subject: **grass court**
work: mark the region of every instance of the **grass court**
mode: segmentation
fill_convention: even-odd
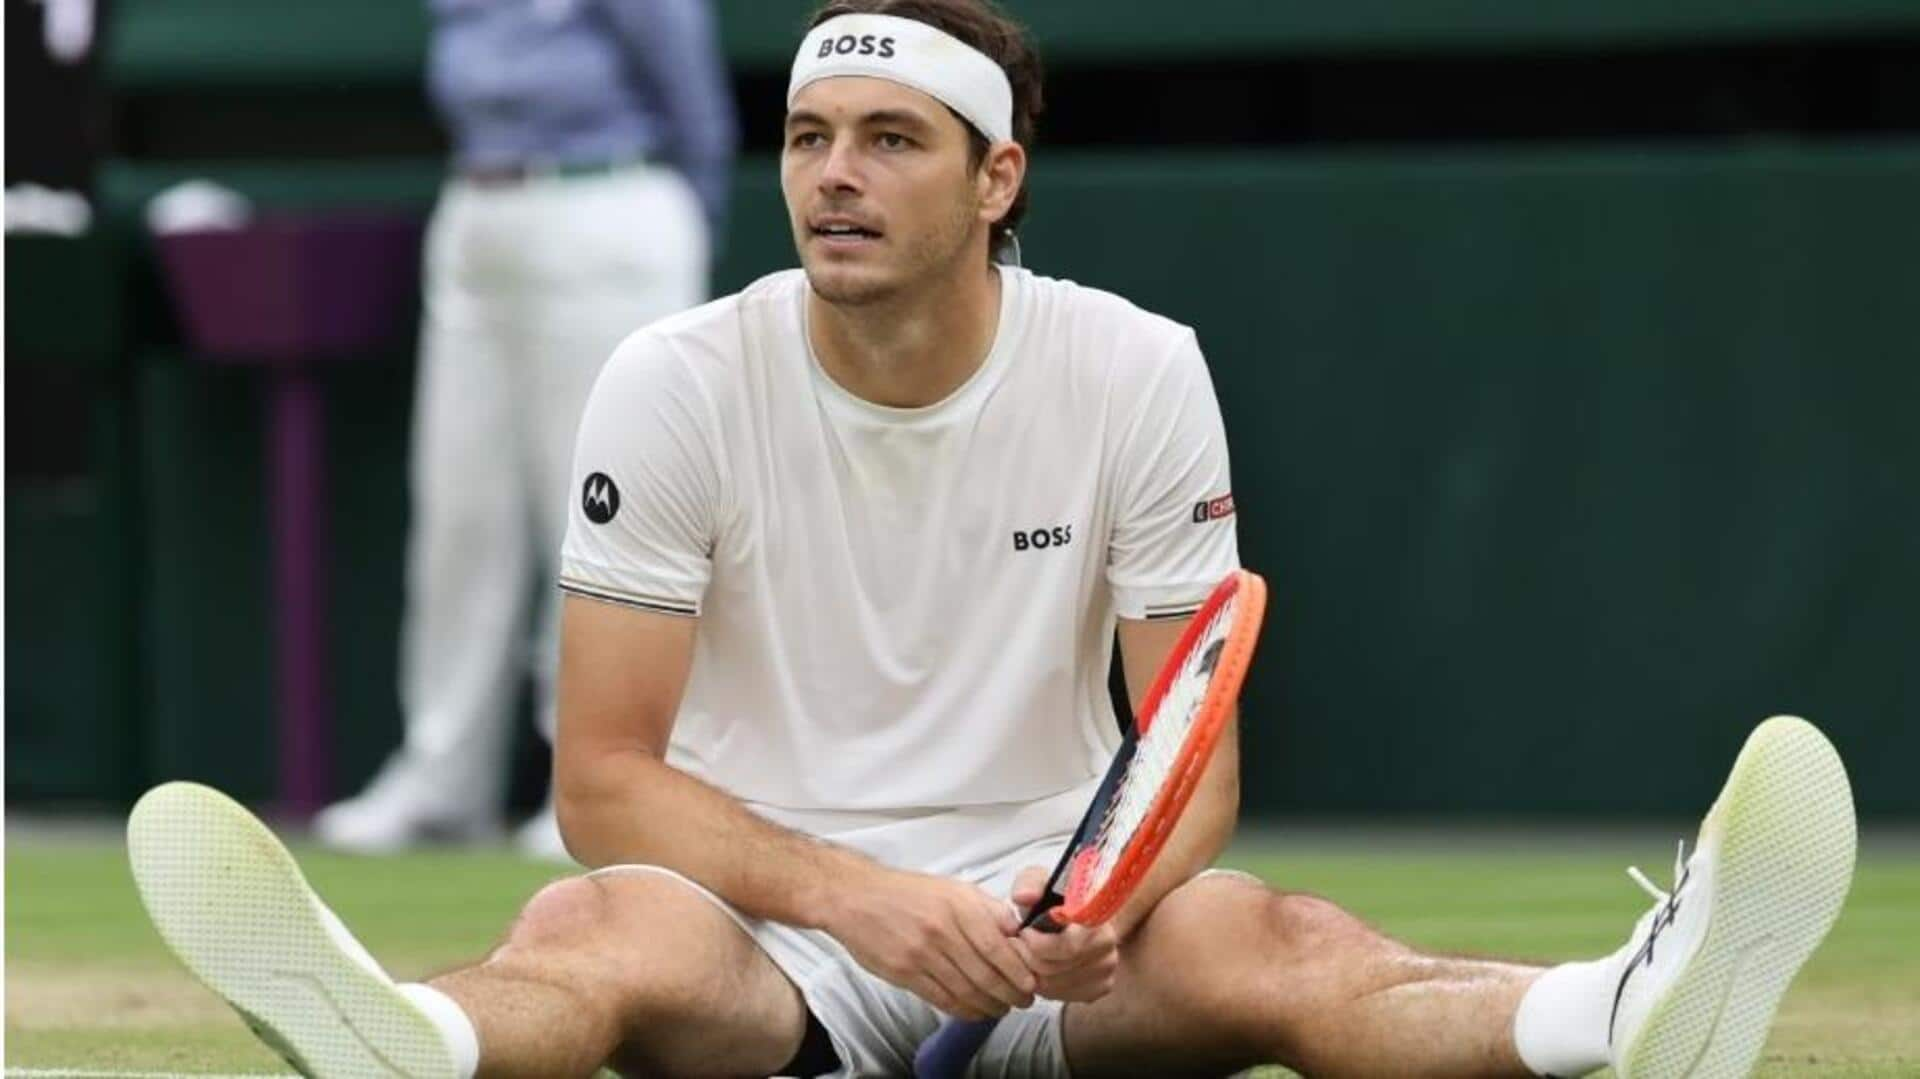
[[[10,825],[6,847],[5,1069],[8,1077],[209,1074],[285,1074],[285,1064],[252,1040],[238,1018],[175,963],[142,915],[117,837],[111,829],[51,829]],[[1428,949],[1544,960],[1592,957],[1616,947],[1647,903],[1622,870],[1636,863],[1657,883],[1667,883],[1676,830],[1641,829],[1603,834],[1355,827],[1271,831],[1242,839],[1225,861],[1288,888],[1326,895],[1399,937]],[[1920,836],[1863,828],[1859,873],[1841,920],[1787,996],[1758,1074],[1769,1077],[1912,1077],[1920,1074]],[[464,962],[489,947],[520,903],[563,870],[499,852],[435,852],[381,860],[327,854],[295,843],[294,849],[317,889],[395,975],[412,980]]]

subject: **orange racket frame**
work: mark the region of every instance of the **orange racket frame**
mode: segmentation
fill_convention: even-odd
[[[1069,875],[1065,903],[1048,913],[1059,923],[1098,924],[1113,916],[1131,895],[1167,840],[1191,798],[1234,711],[1263,623],[1267,593],[1265,580],[1242,568],[1223,578],[1189,622],[1136,711],[1135,720],[1139,738],[1145,738],[1170,687],[1208,623],[1223,605],[1236,597],[1239,603],[1201,705],[1166,781],[1104,884],[1089,894],[1086,881],[1098,849],[1092,845],[1078,854]]]

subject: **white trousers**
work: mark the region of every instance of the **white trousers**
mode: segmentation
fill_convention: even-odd
[[[621,339],[647,323],[703,302],[710,245],[698,198],[678,173],[664,167],[637,165],[602,175],[535,179],[512,187],[482,187],[455,180],[444,189],[426,236],[424,321],[412,437],[412,499],[400,676],[407,770],[448,814],[497,815],[504,799],[511,714],[524,673],[535,675],[540,726],[550,739],[558,636],[558,593],[553,583],[569,505],[571,462],[579,417],[600,368]],[[530,628],[526,611],[537,582],[538,616]]]

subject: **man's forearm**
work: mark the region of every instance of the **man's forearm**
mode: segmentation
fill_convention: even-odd
[[[1237,823],[1239,799],[1238,759],[1237,746],[1230,742],[1216,753],[1175,829],[1139,887],[1114,918],[1115,929],[1124,940],[1166,895],[1210,865],[1230,841]]]
[[[556,808],[569,851],[585,865],[649,864],[671,869],[702,884],[748,915],[805,928],[820,928],[832,901],[831,888],[878,867],[859,854],[773,824],[753,813],[734,797],[683,772],[651,754],[637,749],[618,753],[599,753],[592,764],[575,767],[558,778]]]

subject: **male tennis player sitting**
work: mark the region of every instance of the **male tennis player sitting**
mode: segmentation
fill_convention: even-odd
[[[1784,987],[1834,919],[1853,864],[1853,817],[1843,771],[1822,737],[1797,720],[1768,723],[1748,745],[1691,859],[1614,956],[1551,968],[1429,956],[1382,937],[1329,902],[1203,869],[1227,841],[1237,813],[1237,753],[1230,734],[1155,873],[1113,923],[1058,935],[1012,934],[1017,873],[1053,861],[1118,740],[1104,684],[1114,632],[1136,696],[1210,586],[1237,565],[1225,435],[1194,333],[1111,295],[990,263],[1019,219],[1039,70],[1018,30],[982,0],[837,0],[800,44],[789,92],[781,180],[803,269],[772,275],[733,296],[635,333],[608,363],[584,419],[562,586],[567,589],[556,778],[568,847],[595,871],[538,893],[485,961],[421,985],[394,985],[312,894],[284,850],[240,807],[204,788],[171,784],[148,795],[130,821],[131,859],[154,922],[187,964],[300,1070],[320,1076],[586,1076],[605,1063],[644,1075],[900,1074],[942,1016],[1006,1016],[977,1059],[977,1075],[1217,1074],[1269,1059],[1315,1074],[1578,1074],[1613,1063],[1629,1076],[1733,1075],[1752,1065]]]

